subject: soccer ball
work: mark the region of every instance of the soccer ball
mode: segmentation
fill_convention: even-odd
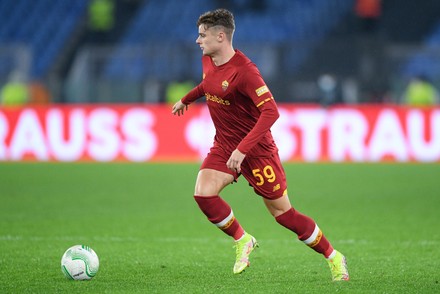
[[[99,260],[97,255],[91,247],[84,245],[75,245],[66,250],[61,259],[61,269],[63,273],[68,279],[75,280],[89,280],[93,278],[97,273],[99,268]]]

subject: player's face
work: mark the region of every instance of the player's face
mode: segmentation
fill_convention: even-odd
[[[199,26],[199,34],[197,40],[196,38],[196,42],[200,47],[202,49],[203,55],[213,55],[218,51],[219,45],[219,31],[212,27],[208,29],[207,30],[203,24]]]

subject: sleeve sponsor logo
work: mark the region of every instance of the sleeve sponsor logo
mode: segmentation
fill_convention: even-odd
[[[269,92],[269,90],[267,86],[265,85],[255,90],[256,93],[259,97],[264,94]]]

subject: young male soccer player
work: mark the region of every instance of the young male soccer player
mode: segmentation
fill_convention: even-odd
[[[188,105],[204,95],[216,130],[213,146],[201,166],[196,181],[194,198],[202,211],[210,221],[235,240],[236,256],[233,272],[238,275],[249,266],[249,255],[258,245],[256,239],[244,230],[234,215],[231,208],[218,194],[242,174],[262,199],[270,212],[279,224],[296,233],[301,241],[326,258],[330,267],[333,280],[340,281],[349,279],[345,258],[341,253],[335,250],[312,219],[296,210],[292,207],[287,194],[286,176],[278,155],[278,149],[269,130],[279,116],[277,106],[271,93],[261,76],[256,66],[240,51],[233,48],[232,41],[235,26],[233,14],[224,8],[204,13],[199,18],[197,24],[199,33],[196,42],[202,50],[203,81],[172,107],[172,114],[183,115]]]

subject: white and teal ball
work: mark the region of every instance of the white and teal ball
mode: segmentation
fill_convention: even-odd
[[[61,269],[63,273],[68,279],[75,280],[89,280],[93,278],[97,274],[99,267],[99,260],[97,255],[93,249],[88,246],[84,245],[75,245],[66,250],[61,259]]]

